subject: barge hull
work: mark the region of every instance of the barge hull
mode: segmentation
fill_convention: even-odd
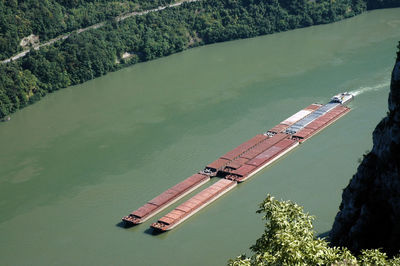
[[[128,225],[134,225],[142,223],[146,221],[155,215],[171,205],[209,181],[210,181],[210,176],[204,175],[204,177],[197,182],[190,186],[186,189],[177,194],[168,201],[164,202],[164,203],[159,205],[154,209],[149,211],[143,215],[140,215],[140,209],[144,207],[149,204],[155,205],[150,202],[153,201],[162,195],[158,196],[127,216],[123,217],[122,220]],[[194,176],[190,177],[174,186],[174,187],[178,186]]]
[[[197,194],[183,203],[167,214],[151,225],[152,228],[161,231],[168,231],[174,228],[193,215],[229,191],[237,185],[237,182],[225,179],[222,179]]]
[[[352,110],[350,108],[346,108],[346,110],[338,115],[332,119],[327,123],[322,126],[316,130],[315,130],[310,134],[302,140],[298,141],[301,143],[305,142],[307,140],[313,136],[317,134],[324,129],[329,126],[336,122],[339,119],[345,115]]]
[[[237,180],[239,183],[243,182],[259,172],[273,163],[291,151],[299,145],[299,142],[295,142],[292,146],[289,147],[281,153],[276,156],[261,166],[257,168],[256,168],[252,171],[246,176]]]

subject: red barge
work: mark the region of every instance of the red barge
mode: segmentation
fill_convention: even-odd
[[[259,134],[235,148],[206,166],[203,170],[167,190],[138,209],[122,219],[127,225],[134,225],[142,223],[199,187],[209,181],[211,177],[220,177],[221,179],[186,201],[151,225],[155,230],[166,231],[172,229],[233,188],[239,183],[244,181],[263,169],[323,129],[331,124],[350,111],[344,104],[353,99],[353,95],[345,92],[334,96],[328,104],[311,104],[280,123],[263,134]]]

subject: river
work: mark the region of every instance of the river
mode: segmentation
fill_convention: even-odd
[[[260,215],[256,214],[257,206],[269,193],[279,199],[292,200],[304,206],[305,210],[316,216],[315,229],[319,234],[330,230],[340,202],[342,190],[356,171],[359,157],[372,147],[371,133],[378,122],[386,114],[390,75],[394,62],[397,43],[400,39],[400,8],[374,11],[337,23],[312,27],[250,39],[229,42],[192,49],[175,55],[130,67],[78,86],[74,86],[49,95],[39,102],[16,113],[9,122],[0,124],[0,265],[224,265],[228,259],[249,251],[248,247],[262,234],[263,226]],[[313,102],[326,103],[333,94],[349,90],[355,92],[358,97],[350,104],[351,112],[268,168],[256,175],[192,217],[172,231],[154,236],[148,229],[151,222],[171,210],[173,206],[141,225],[128,229],[118,226],[120,218],[171,186],[179,182],[229,150],[258,133],[263,132]]]

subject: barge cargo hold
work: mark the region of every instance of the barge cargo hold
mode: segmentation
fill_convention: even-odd
[[[171,230],[178,225],[221,196],[230,190],[237,185],[237,182],[225,179],[222,179],[197,194],[196,195],[180,205],[170,212],[158,220],[158,222],[152,224],[151,227],[158,230],[163,231]]]
[[[191,176],[183,181],[172,187],[158,196],[154,198],[144,205],[138,209],[127,216],[123,217],[122,220],[128,225],[134,225],[142,223],[169,206],[210,180],[210,176],[202,174],[196,174]]]
[[[351,110],[343,105],[355,97],[348,93],[342,93],[334,96],[329,103],[324,105],[318,104],[312,104],[296,113],[283,121],[263,134],[259,134],[248,140],[209,164],[203,170],[172,187],[127,216],[122,218],[126,225],[134,225],[142,223],[207,182],[213,177],[218,177],[222,179],[198,193],[183,203],[151,225],[153,229],[160,231],[169,231],[233,188],[239,183],[243,182],[280,158],[305,141],[336,121]]]

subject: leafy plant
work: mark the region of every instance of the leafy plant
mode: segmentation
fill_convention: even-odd
[[[360,255],[356,258],[347,248],[330,247],[326,240],[316,237],[312,222],[315,218],[304,211],[302,207],[290,201],[279,201],[268,195],[266,199],[261,203],[257,212],[263,214],[263,220],[265,220],[265,228],[262,235],[250,249],[255,253],[250,258],[243,255],[229,261],[228,265],[232,266],[251,265],[400,265],[400,257],[396,257],[392,259],[388,259],[386,254],[378,249],[362,251]]]

